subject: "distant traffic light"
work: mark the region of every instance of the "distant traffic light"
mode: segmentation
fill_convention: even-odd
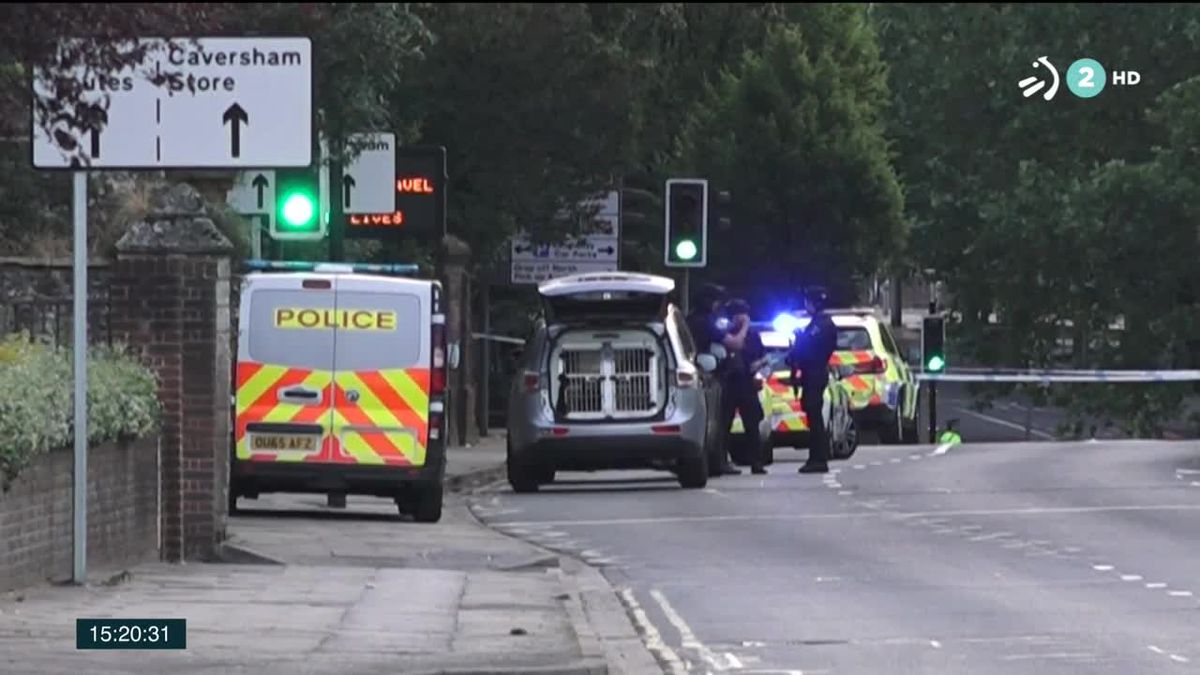
[[[297,170],[276,170],[276,211],[271,234],[272,238],[279,240],[322,240],[326,234],[325,221],[321,212],[319,175],[315,169],[301,169]]]
[[[707,258],[708,181],[704,179],[671,179],[666,182],[664,260],[667,267],[706,267]]]
[[[923,367],[926,372],[939,373],[945,370],[947,363],[945,348],[945,329],[944,318],[940,316],[928,316],[923,319],[922,344]]]

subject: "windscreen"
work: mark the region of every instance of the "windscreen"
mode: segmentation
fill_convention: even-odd
[[[665,298],[662,294],[626,291],[597,291],[549,298],[545,300],[549,318],[552,322],[569,323],[596,319],[606,320],[651,321],[659,319],[663,313]]]
[[[356,292],[339,291],[338,296],[338,313],[345,318],[339,325],[336,349],[336,366],[338,370],[373,370],[406,368],[421,365],[422,341],[429,339],[429,320],[423,320],[420,298],[411,294]]]
[[[865,351],[872,350],[873,346],[869,332],[864,328],[854,327],[856,328],[839,328],[837,335],[837,351]]]
[[[334,331],[325,327],[334,311],[334,294],[332,290],[256,290],[251,294],[249,313],[249,359],[257,362],[289,367],[331,371],[333,367]]]

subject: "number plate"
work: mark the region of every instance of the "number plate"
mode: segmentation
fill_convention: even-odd
[[[263,452],[282,452],[286,451],[311,453],[317,450],[320,436],[312,434],[252,434],[250,440],[250,447],[252,451]]]

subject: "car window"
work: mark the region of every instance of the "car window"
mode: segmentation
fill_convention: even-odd
[[[885,349],[891,354],[895,356],[900,356],[900,351],[891,334],[887,326],[880,324],[879,327],[880,332]]]
[[[872,341],[869,333],[865,328],[857,327],[839,328],[837,336],[837,350],[842,351],[868,351],[873,349]]]
[[[421,302],[417,295],[394,293],[347,292],[338,292],[337,303],[338,312],[348,317],[337,332],[335,364],[338,370],[367,370],[409,368],[418,365],[422,348],[422,340],[426,340],[428,321],[421,313]]]
[[[333,313],[335,306],[334,292],[260,289],[252,292],[249,298],[249,358],[254,361],[287,367],[333,371],[334,331],[320,328],[327,316]]]
[[[689,359],[694,359],[697,355],[697,347],[694,339],[686,323],[677,312],[672,312],[668,320],[672,325],[679,338],[684,355]]]

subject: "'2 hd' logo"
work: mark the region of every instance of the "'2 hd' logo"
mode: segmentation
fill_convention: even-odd
[[[1090,58],[1082,58],[1072,63],[1065,73],[1066,86],[1076,97],[1088,99],[1098,96],[1110,82],[1109,75],[1099,62]],[[1025,98],[1029,98],[1046,89],[1042,96],[1045,101],[1051,101],[1059,90],[1060,80],[1057,68],[1049,61],[1047,56],[1038,58],[1031,66],[1040,69],[1040,74],[1021,79],[1018,83]],[[1134,86],[1140,82],[1141,76],[1137,71],[1125,70],[1111,72],[1111,84],[1115,86]]]

